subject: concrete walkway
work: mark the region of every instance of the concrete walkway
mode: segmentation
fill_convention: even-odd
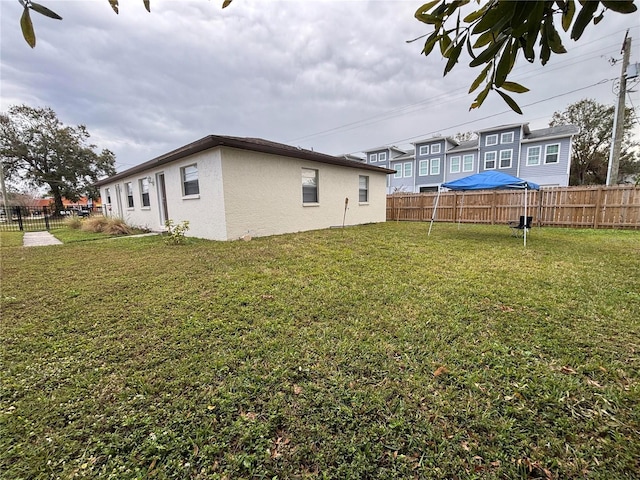
[[[45,231],[41,231],[39,232],[25,232],[23,239],[23,246],[26,247],[42,246],[55,245],[61,245],[62,243],[49,232]]]

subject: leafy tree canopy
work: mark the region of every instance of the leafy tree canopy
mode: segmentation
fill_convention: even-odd
[[[589,23],[599,24],[607,10],[627,14],[637,10],[633,0],[595,1],[556,0],[522,1],[490,0],[476,9],[462,16],[462,9],[471,2],[467,0],[436,0],[423,4],[414,15],[418,20],[433,27],[433,32],[420,38],[426,38],[422,53],[428,57],[438,45],[441,55],[447,59],[444,75],[448,74],[458,62],[464,47],[471,58],[469,67],[482,69],[470,86],[469,93],[476,91],[480,86],[484,85],[471,105],[471,109],[480,107],[491,91],[497,92],[512,109],[521,114],[521,109],[507,92],[522,93],[529,91],[527,87],[508,80],[520,51],[528,62],[534,62],[537,56],[544,66],[553,54],[567,53],[556,27],[556,20],[560,20],[560,27],[566,32],[570,31],[571,40],[579,40]]]
[[[10,107],[7,113],[0,113],[0,157],[6,178],[25,181],[35,187],[48,187],[55,203],[57,212],[63,208],[62,196],[74,201],[84,194],[95,199],[99,194],[92,185],[101,177],[115,174],[115,155],[105,148],[99,154],[93,151],[97,146],[87,143],[90,136],[85,126],[64,126],[51,108],[34,108],[24,105]]]
[[[611,145],[614,111],[614,107],[601,104],[591,99],[584,99],[570,105],[563,111],[554,113],[548,126],[557,126],[572,124],[579,127],[580,132],[574,136],[572,143],[572,161],[570,175],[570,185],[599,184],[606,183],[609,156]],[[630,109],[626,109],[625,116],[623,140],[620,161],[618,182],[626,176],[640,173],[640,159],[637,153],[638,143],[633,140],[633,134],[637,126]]]

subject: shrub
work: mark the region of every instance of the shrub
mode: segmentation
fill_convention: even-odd
[[[65,219],[63,223],[64,223],[64,225],[71,229],[72,229],[76,230],[81,228],[83,223],[81,218],[76,216],[70,216]]]
[[[104,233],[108,235],[128,235],[133,233],[133,229],[129,226],[126,223],[123,219],[115,217],[107,217],[97,216],[83,220],[81,229],[84,231],[96,233]]]
[[[167,229],[167,236],[165,239],[166,244],[177,245],[184,244],[186,239],[185,234],[189,229],[189,221],[183,221],[179,224],[175,224],[173,220],[170,219],[165,222],[165,226]]]
[[[108,221],[107,217],[100,216],[96,216],[85,219],[82,223],[81,229],[86,232],[99,233],[103,232],[104,228]]]

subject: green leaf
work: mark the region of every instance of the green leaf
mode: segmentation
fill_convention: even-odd
[[[500,88],[505,81],[507,76],[511,71],[513,67],[515,61],[515,57],[512,57],[511,40],[509,40],[506,45],[504,49],[501,57],[496,69],[496,74],[494,80],[494,85]]]
[[[492,85],[489,81],[485,87],[478,95],[470,107],[470,111],[472,109],[479,108],[482,104],[486,98],[490,90],[491,90]]]
[[[450,49],[448,57],[448,61],[445,67],[443,76],[445,75],[454,67],[457,62],[464,44],[464,41],[460,41],[451,49]]]
[[[470,93],[476,90],[481,83],[486,79],[489,69],[493,66],[493,62],[489,62],[485,68],[484,68],[480,74],[474,81],[471,85],[471,86],[468,93]]]
[[[423,48],[422,52],[426,57],[430,54],[438,40],[439,40],[439,36],[437,31],[433,32],[425,42],[424,48]]]
[[[468,14],[463,20],[466,23],[471,23],[478,19],[482,17],[491,4],[487,3],[481,8]]]
[[[574,40],[578,40],[582,35],[586,27],[589,23],[593,17],[593,15],[597,9],[599,2],[595,1],[588,1],[590,2],[585,2],[577,16],[571,32],[570,38]]]
[[[144,4],[146,10],[150,13],[150,0],[143,0]]]
[[[25,40],[31,48],[34,48],[36,44],[36,39],[34,30],[32,22],[30,16],[29,8],[25,7],[20,21],[21,29]]]
[[[481,65],[494,58],[507,40],[509,38],[506,36],[502,36],[504,37],[498,39],[497,42],[491,45],[470,62],[469,66],[474,67]]]
[[[637,6],[635,5],[633,0],[618,0],[612,1],[608,0],[606,1],[602,1],[603,6],[609,9],[618,13],[627,14],[635,12],[637,10]]]
[[[223,9],[229,6],[232,2],[232,0],[224,0],[222,7]]]
[[[525,38],[525,43],[523,50],[526,59],[532,63],[535,59],[535,54],[534,47],[541,29],[540,26],[545,13],[544,2],[535,2],[535,8],[532,10],[527,22],[529,24]]]
[[[545,17],[543,29],[543,35],[547,37],[549,47],[554,53],[559,54],[566,53],[566,49],[562,44],[561,38],[555,27],[554,22],[554,18],[552,13],[551,13]]]
[[[516,93],[525,93],[529,91],[530,90],[526,87],[517,83],[508,81],[505,81],[502,85],[502,89]]]
[[[505,2],[492,2],[486,12],[475,26],[472,31],[473,34],[478,34],[487,30],[491,30],[494,32],[498,33],[502,32],[513,16],[517,2],[509,1]]]
[[[495,33],[489,30],[480,35],[476,40],[473,46],[473,48],[480,48],[494,41],[496,37]]]
[[[37,3],[32,2],[29,7],[38,13],[53,19],[62,20],[62,17],[60,16],[56,13],[44,6]]]
[[[448,34],[448,32],[444,32],[441,36],[439,46],[440,46],[441,54],[445,57],[449,58],[448,57],[447,53],[449,49],[452,42],[451,38]]]
[[[443,19],[442,16],[437,15],[433,13],[426,13],[441,0],[434,0],[421,6],[415,13],[415,18],[424,23],[431,24],[435,24],[442,23]]]
[[[575,6],[574,0],[567,0],[566,7],[563,11],[562,18],[562,27],[565,32],[567,32],[572,22],[576,11]]]
[[[500,95],[513,111],[517,113],[522,115],[522,111],[518,105],[510,96],[503,92],[499,90],[496,90]]]
[[[119,13],[118,0],[108,0],[112,8],[117,15]]]
[[[603,19],[604,15],[604,9],[598,16],[594,18],[594,25],[595,25],[599,24],[602,19]]]

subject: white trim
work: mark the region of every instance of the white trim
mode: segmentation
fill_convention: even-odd
[[[378,155],[378,162],[385,161],[387,160],[387,153],[385,152],[380,152]]]
[[[429,146],[427,145],[421,145],[419,148],[419,155],[428,155],[429,153]]]
[[[547,165],[551,165],[560,163],[560,158],[561,144],[559,143],[553,143],[555,144],[551,144],[545,145],[544,164]],[[552,162],[548,162],[547,160],[548,152],[549,147],[554,147],[552,146],[557,146],[557,152],[555,153],[556,157],[556,161]]]
[[[441,158],[440,157],[431,159],[430,170],[430,175],[440,175]],[[437,172],[434,172],[434,166],[437,167]]]
[[[404,163],[403,164],[403,178],[405,178],[412,177],[413,171],[413,162],[406,162]],[[409,168],[409,174],[407,174],[407,165]]]
[[[450,173],[460,173],[462,170],[462,156],[458,155],[454,156],[449,157],[450,163]],[[454,168],[454,160],[457,160],[457,168],[455,171]]]
[[[541,163],[542,151],[542,147],[541,145],[537,145],[535,146],[527,147],[525,163],[526,166],[529,167],[539,166]],[[537,163],[531,163],[529,162],[530,156],[530,152],[535,149],[538,149],[537,158]]]
[[[495,170],[497,167],[497,152],[495,151],[488,151],[490,152],[485,152],[484,157],[484,170]],[[487,161],[493,161],[495,166],[491,167],[487,167]],[[493,154],[494,156],[493,160],[488,160],[487,157],[489,154]]]
[[[475,155],[472,154],[462,155],[462,172],[473,172],[474,168],[473,167],[475,159]],[[471,168],[469,169],[465,169],[464,164],[465,166],[465,158],[467,157],[471,157]]]
[[[432,144],[430,148],[430,153],[433,154],[440,154],[441,150],[441,146],[438,142],[438,144]]]
[[[506,149],[504,150],[500,150],[498,157],[498,168],[501,169],[507,169],[512,167],[513,161],[513,149]],[[507,166],[503,166],[502,163],[503,158],[502,154],[505,152],[509,152],[509,165]]]
[[[396,171],[394,174],[393,178],[403,178],[403,165],[400,161],[400,163],[394,163],[392,168],[391,169]]]
[[[374,154],[370,154],[369,161],[371,163],[377,162],[377,153],[372,153]]]
[[[500,143],[503,144],[509,144],[514,143],[515,137],[515,136],[514,132],[502,132],[500,136]],[[511,135],[511,140],[509,141],[504,140],[505,135]]]
[[[490,146],[497,145],[498,143],[498,138],[499,138],[498,134],[490,134],[485,137],[485,146]],[[490,144],[489,139],[493,139],[494,137],[495,139],[496,140],[491,143]]]
[[[421,176],[425,176],[429,175],[429,159],[419,160],[419,171],[418,175]],[[423,171],[423,166],[424,168],[424,174]]]

